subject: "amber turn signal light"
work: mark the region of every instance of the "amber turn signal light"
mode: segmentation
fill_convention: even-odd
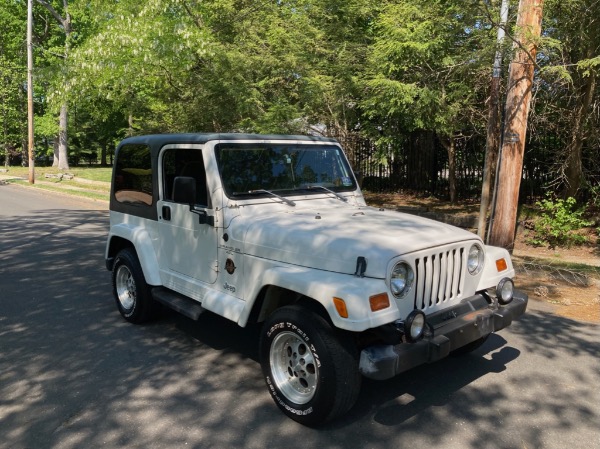
[[[369,297],[369,301],[370,303],[370,307],[373,312],[384,309],[390,306],[389,298],[387,293],[381,293]]]
[[[496,260],[496,265],[498,273],[507,269],[507,264],[505,259],[503,258]]]
[[[341,318],[348,318],[348,311],[344,300],[340,298],[334,297],[333,300],[336,309]]]

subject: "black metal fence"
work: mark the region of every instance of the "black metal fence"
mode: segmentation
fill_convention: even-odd
[[[370,140],[360,136],[339,138],[354,169],[363,179],[362,185],[364,190],[375,192],[388,192],[407,190],[449,199],[449,176],[448,153],[434,133],[420,132],[409,136],[401,148],[385,147],[377,146]],[[457,197],[461,200],[480,199],[481,191],[485,150],[485,138],[478,136],[456,140],[455,151]],[[525,155],[521,191],[521,201],[530,203],[542,197],[551,181],[550,171],[548,165],[550,158],[547,148],[537,142],[528,142]]]

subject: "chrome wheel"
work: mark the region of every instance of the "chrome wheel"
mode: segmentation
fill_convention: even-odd
[[[274,340],[271,345],[270,352],[270,367],[274,382],[283,395],[290,401],[297,404],[304,404],[310,401],[315,394],[316,388],[318,381],[318,372],[316,366],[316,362],[313,353],[307,344],[295,334],[291,332],[281,332]]]
[[[129,311],[134,307],[136,299],[136,283],[130,270],[125,264],[118,267],[115,278],[115,285],[117,298],[124,311]]]

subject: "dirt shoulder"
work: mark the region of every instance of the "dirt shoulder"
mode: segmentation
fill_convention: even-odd
[[[545,310],[558,315],[581,321],[600,323],[600,247],[598,243],[567,248],[549,248],[537,247],[527,244],[527,230],[518,227],[513,256],[513,261],[517,274],[515,282],[518,288],[527,292],[531,301],[539,302]],[[403,193],[385,194],[376,194],[366,193],[365,198],[370,205],[407,212],[435,219],[475,231],[477,217],[479,212],[479,204],[475,202],[468,202],[456,205],[452,205],[435,198],[422,198]]]

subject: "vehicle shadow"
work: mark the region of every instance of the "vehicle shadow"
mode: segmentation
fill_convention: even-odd
[[[446,405],[451,402],[454,394],[478,379],[492,373],[499,373],[507,369],[507,365],[520,356],[520,351],[507,345],[505,341],[500,335],[492,335],[483,347],[473,354],[459,357],[451,357],[435,363],[421,366],[396,378],[383,382],[366,380],[363,385],[360,399],[353,414],[368,413],[374,410],[373,419],[378,423],[391,426],[401,424],[431,407]],[[489,358],[482,356],[489,353]]]
[[[581,399],[594,380],[581,374],[581,387],[576,389],[563,389],[561,378],[557,378],[551,373],[521,374],[515,364],[526,350],[548,360],[560,357],[560,353],[596,357],[600,356],[597,341],[598,329],[572,320],[538,313],[530,313],[511,326],[511,333],[524,336],[525,344],[517,349],[500,334],[493,334],[483,346],[470,354],[458,357],[450,357],[434,363],[421,366],[387,381],[375,381],[364,379],[357,403],[345,416],[315,429],[307,429],[278,414],[275,404],[262,402],[251,425],[255,429],[263,429],[266,433],[275,432],[278,424],[303,437],[327,442],[332,447],[363,447],[356,442],[369,441],[369,447],[389,447],[389,433],[381,429],[389,429],[397,435],[420,437],[426,428],[427,441],[435,446],[444,444],[458,422],[467,423],[478,436],[460,447],[484,448],[489,447],[485,442],[494,441],[494,447],[510,449],[523,440],[530,447],[546,447],[543,430],[534,426],[520,429],[518,440],[504,438],[499,419],[503,416],[517,422],[526,421],[531,409],[547,415],[556,428],[573,429],[583,424],[591,426],[598,416],[598,412]],[[243,329],[220,317],[207,313],[197,323],[175,314],[165,317],[184,334],[222,354],[246,361],[247,368],[252,371],[254,395],[268,399],[260,374],[257,350],[259,326]],[[526,409],[515,405],[516,397],[510,386],[496,380],[506,376],[524,388],[540,382],[549,385],[553,394],[530,397]],[[269,441],[287,442],[285,438],[271,435]]]
[[[472,429],[456,447],[474,448],[497,447],[546,447],[542,435],[544,427],[528,425],[532,410],[547,417],[548,427],[565,431],[594,428],[599,414],[588,405],[597,372],[579,367],[578,383],[564,389],[558,372],[532,372],[523,369],[523,354],[534,355],[540,360],[557,361],[566,354],[598,360],[598,327],[539,313],[529,313],[470,355],[422,366],[384,382],[364,381],[357,405],[343,418],[316,429],[308,429],[281,415],[266,390],[258,361],[258,326],[246,328],[207,312],[196,322],[167,310],[159,320],[140,326],[128,324],[118,314],[111,291],[111,278],[104,265],[104,247],[108,222],[106,211],[51,209],[26,217],[0,217],[0,435],[0,448],[159,447],[271,447],[384,448],[414,443],[414,447],[441,446],[457,435],[457,423],[465,422]],[[529,388],[542,383],[553,394],[528,396]],[[504,430],[509,423],[517,432],[507,436]],[[516,393],[512,385],[523,385],[522,393]]]

